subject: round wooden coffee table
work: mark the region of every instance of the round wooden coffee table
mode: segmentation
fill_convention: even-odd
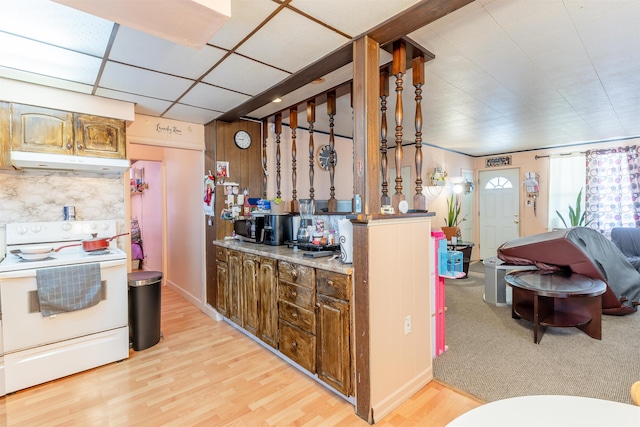
[[[511,272],[505,276],[505,281],[513,288],[512,301],[512,317],[517,319],[522,318],[534,323],[534,342],[539,343],[546,327],[577,327],[595,339],[601,339],[601,319],[602,313],[601,296],[606,290],[606,285],[603,281],[582,275],[564,271],[552,272],[541,270]]]

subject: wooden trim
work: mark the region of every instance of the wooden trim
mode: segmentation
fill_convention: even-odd
[[[368,256],[369,251],[368,236],[368,228],[365,223],[353,223],[353,247],[359,249],[354,252],[353,264],[354,268],[353,282],[354,288],[354,325],[354,351],[355,379],[354,386],[356,401],[355,413],[370,424],[374,422],[371,404],[370,361],[369,307],[368,268],[369,263]]]

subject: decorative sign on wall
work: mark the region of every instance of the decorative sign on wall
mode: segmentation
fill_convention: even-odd
[[[509,156],[503,156],[487,158],[485,164],[487,168],[504,166],[508,166],[511,165],[511,155],[507,155]]]

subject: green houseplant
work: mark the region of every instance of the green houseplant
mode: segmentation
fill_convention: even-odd
[[[569,205],[569,224],[565,219],[561,213],[556,209],[556,213],[566,228],[580,226],[588,226],[588,224],[592,222],[592,220],[586,221],[586,211],[582,212],[581,206],[582,198],[582,193],[583,189],[581,188],[578,194],[576,201],[575,208]]]
[[[453,193],[447,201],[447,215],[444,219],[446,225],[442,229],[446,236],[447,240],[451,240],[451,237],[457,236],[459,229],[459,225],[464,218],[461,218],[461,201],[459,195]]]

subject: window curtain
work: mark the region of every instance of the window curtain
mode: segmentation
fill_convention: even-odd
[[[550,231],[557,228],[565,228],[565,226],[557,215],[556,211],[560,212],[566,221],[569,222],[569,206],[575,207],[577,195],[582,188],[582,193],[581,210],[585,210],[586,159],[584,154],[579,155],[551,157],[549,165],[549,181],[548,227]]]
[[[587,175],[586,198],[587,221],[593,221],[589,226],[598,230],[609,238],[613,227],[640,227],[640,185],[639,154],[638,147],[634,146],[595,150],[587,150]]]

